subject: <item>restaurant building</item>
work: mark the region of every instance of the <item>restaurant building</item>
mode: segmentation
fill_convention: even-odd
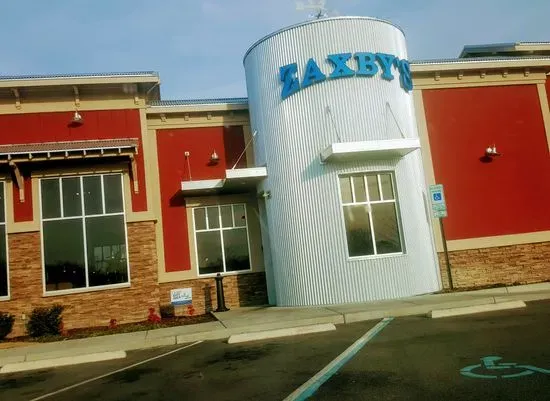
[[[386,21],[361,16],[319,19],[282,29],[254,43],[243,57],[248,98],[197,100],[165,100],[160,97],[160,78],[155,72],[0,77],[0,310],[16,315],[15,335],[23,334],[25,321],[34,307],[62,303],[66,328],[106,325],[114,318],[120,323],[145,320],[149,309],[176,303],[177,313],[204,313],[216,308],[215,276],[221,272],[228,308],[255,305],[301,306],[374,301],[436,292],[448,286],[440,222],[432,217],[428,185],[444,185],[448,216],[443,219],[455,288],[539,282],[550,280],[550,217],[545,208],[550,199],[550,80],[550,43],[520,43],[465,47],[458,59],[409,61],[402,29]]]

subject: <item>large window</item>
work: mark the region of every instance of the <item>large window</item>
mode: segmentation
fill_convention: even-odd
[[[106,286],[127,283],[129,279],[122,179],[120,174],[41,179],[41,201],[43,256],[46,291],[53,291]]]
[[[5,194],[4,183],[0,181],[0,298],[9,297],[9,274],[8,270],[7,249],[7,235],[6,226],[5,203]]]
[[[345,224],[349,257],[354,257],[402,253],[402,243],[399,226],[394,182],[392,173],[370,173],[364,174],[342,176],[339,178],[343,212]]]
[[[230,272],[250,270],[249,244],[245,204],[234,204],[232,205],[225,205],[202,207],[193,209],[194,224],[199,274],[203,275],[221,272]]]

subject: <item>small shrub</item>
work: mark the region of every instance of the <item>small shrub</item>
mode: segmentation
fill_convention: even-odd
[[[2,341],[12,330],[15,319],[13,315],[6,313],[0,312],[0,341]]]
[[[57,304],[50,307],[40,307],[33,309],[28,322],[27,322],[26,326],[28,334],[32,337],[51,336],[60,335],[62,328],[62,317],[61,315],[64,309],[62,305]]]

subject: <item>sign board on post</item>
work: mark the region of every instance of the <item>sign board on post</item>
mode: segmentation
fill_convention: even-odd
[[[432,211],[433,218],[442,218],[447,217],[447,209],[443,189],[443,185],[439,184],[437,185],[430,185],[429,189],[430,191],[430,199]]]
[[[171,304],[174,305],[183,305],[192,304],[192,288],[185,288],[181,289],[175,289],[171,290],[170,294],[171,298]]]
[[[432,214],[434,218],[438,218],[439,220],[441,232],[443,247],[445,258],[450,289],[454,289],[453,285],[451,268],[444,226],[442,218],[447,217],[447,209],[443,189],[443,185],[438,184],[436,185],[430,185],[429,189],[430,191],[430,200],[432,208]]]

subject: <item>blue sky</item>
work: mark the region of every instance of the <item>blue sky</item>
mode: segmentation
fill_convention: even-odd
[[[296,11],[296,0],[19,0],[3,2],[0,32],[4,39],[0,45],[0,75],[151,70],[160,72],[162,97],[166,99],[179,99],[246,96],[242,57],[251,44],[272,31],[308,19],[308,11]],[[401,26],[406,32],[410,59],[457,57],[464,44],[524,41],[550,41],[550,0],[526,0],[522,2],[507,0],[327,0],[327,6],[334,14],[370,16],[388,19]]]

